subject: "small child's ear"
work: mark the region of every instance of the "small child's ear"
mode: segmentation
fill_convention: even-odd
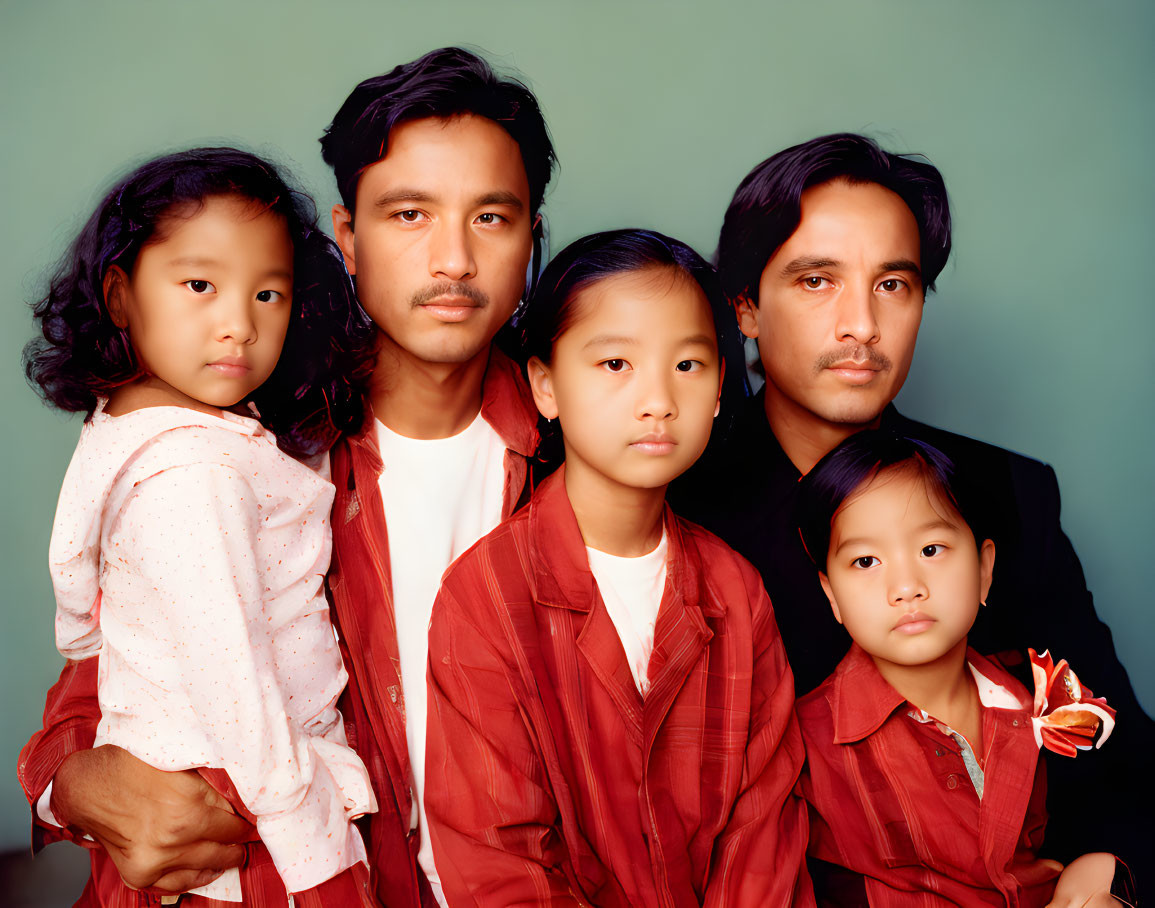
[[[838,606],[829,581],[828,577],[825,572],[819,571],[819,577],[821,586],[829,601],[834,617],[839,624],[843,623]]]
[[[527,373],[528,379],[535,403],[542,416],[549,420],[556,418],[558,414],[558,409],[552,387],[552,379],[549,367],[538,357],[532,356],[527,363]]]
[[[992,539],[986,539],[979,548],[980,576],[980,603],[985,606],[993,578],[993,569],[995,558],[995,545]]]
[[[102,290],[106,307],[115,326],[121,329],[128,327],[127,305],[128,277],[120,266],[114,264],[107,270],[102,281]]]
[[[741,332],[748,338],[757,338],[759,333],[757,315],[757,307],[747,295],[743,294],[733,301],[733,305]]]

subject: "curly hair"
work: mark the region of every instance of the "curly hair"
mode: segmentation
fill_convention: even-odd
[[[93,413],[99,398],[144,375],[125,330],[115,325],[106,305],[102,285],[107,270],[114,264],[131,273],[139,253],[176,209],[202,205],[206,197],[238,194],[283,217],[293,246],[294,268],[292,312],[280,359],[270,378],[249,397],[260,413],[260,421],[277,436],[279,447],[295,456],[309,456],[328,449],[341,433],[360,428],[375,336],[373,325],[357,301],[339,249],[318,229],[314,204],[307,195],[290,187],[276,167],[253,154],[232,148],[197,148],[156,158],[135,169],[112,188],[97,207],[58,266],[44,296],[32,308],[43,335],[27,343],[23,355],[25,374],[47,403],[65,411]]]

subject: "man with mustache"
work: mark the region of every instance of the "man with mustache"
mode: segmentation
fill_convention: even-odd
[[[751,402],[728,442],[680,492],[675,507],[718,534],[759,568],[772,601],[801,697],[832,673],[851,641],[834,617],[799,536],[795,508],[798,480],[825,454],[854,432],[879,425],[923,438],[944,452],[987,490],[998,558],[991,594],[970,635],[977,651],[997,655],[1033,690],[1026,648],[1050,648],[1118,710],[1117,736],[1102,750],[1077,759],[1048,759],[1050,824],[1043,854],[1063,861],[1093,849],[1125,856],[1131,865],[1155,851],[1147,813],[1155,797],[1147,766],[1155,741],[1155,728],[1140,706],[1113,648],[1110,631],[1097,617],[1078,559],[1060,525],[1058,484],[1051,467],[994,446],[913,422],[899,414],[891,403],[904,383],[913,357],[925,299],[951,253],[951,224],[945,184],[936,168],[920,159],[888,153],[861,135],[824,136],[780,152],[758,165],[740,184],[725,216],[716,257],[723,284],[747,336],[756,339],[767,385]]]
[[[444,48],[359,84],[321,138],[323,158],[334,170],[342,202],[333,208],[334,231],[362,305],[377,327],[377,349],[370,385],[371,416],[358,434],[341,439],[330,453],[334,485],[333,556],[328,577],[333,615],[350,681],[339,702],[349,739],[369,769],[380,810],[366,818],[368,850],[376,896],[383,905],[412,907],[442,901],[422,807],[425,737],[428,622],[442,573],[452,561],[515,509],[528,487],[528,458],[536,446],[537,411],[519,369],[493,343],[528,292],[542,253],[541,204],[556,158],[536,97],[521,82],[496,75],[484,60],[460,48]],[[99,713],[95,698],[96,659],[68,665],[47,704],[44,728],[21,753],[20,777],[35,810],[35,843],[66,835],[90,834],[106,848],[129,885],[183,893],[241,862],[250,827],[194,773],[160,773],[115,747],[90,749]]]

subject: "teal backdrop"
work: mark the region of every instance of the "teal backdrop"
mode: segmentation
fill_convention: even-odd
[[[25,303],[35,298],[49,268],[114,176],[148,156],[194,144],[239,143],[287,164],[326,212],[337,196],[315,140],[354,84],[436,46],[460,42],[483,50],[496,65],[521,71],[542,102],[562,163],[546,203],[555,249],[589,231],[629,225],[655,227],[711,254],[727,201],[742,175],[771,152],[822,133],[845,130],[868,132],[892,150],[925,152],[944,172],[955,209],[955,252],[927,306],[917,357],[899,403],[907,414],[1036,456],[1055,465],[1064,495],[1063,522],[1081,557],[1100,612],[1147,710],[1155,709],[1155,609],[1151,608],[1153,468],[1152,368],[1155,316],[1150,270],[1155,242],[1155,104],[1155,5],[1148,2],[883,0],[779,2],[436,2],[317,2],[0,0],[0,345],[3,481],[3,606],[0,612],[0,850],[27,842],[27,813],[14,776],[18,749],[38,725],[45,691],[59,671],[46,559],[56,495],[81,423],[43,407],[22,378],[19,352],[34,329]],[[1076,666],[1094,688],[1095,666]]]

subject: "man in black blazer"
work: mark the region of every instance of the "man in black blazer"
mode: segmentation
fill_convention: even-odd
[[[1115,734],[1102,750],[1073,759],[1047,753],[1049,823],[1044,851],[1061,862],[1094,849],[1120,854],[1134,870],[1155,852],[1151,815],[1155,794],[1150,768],[1155,726],[1140,707],[1106,626],[1098,619],[1077,556],[1060,526],[1058,485],[1051,467],[1012,452],[908,420],[891,403],[907,377],[925,300],[950,253],[950,215],[945,187],[939,171],[926,161],[890,154],[862,136],[842,134],[822,137],[778,153],[755,168],[740,184],[726,214],[718,249],[718,269],[745,336],[756,338],[767,382],[749,402],[725,442],[713,449],[671,495],[675,509],[717,533],[759,569],[774,606],[800,694],[810,691],[832,671],[849,647],[850,638],[836,621],[798,534],[795,510],[797,482],[824,454],[854,432],[880,424],[930,441],[988,490],[997,556],[994,585],[969,639],[978,652],[997,655],[1033,691],[1026,650],[1030,645],[1068,660],[1084,681],[1118,711]]]

